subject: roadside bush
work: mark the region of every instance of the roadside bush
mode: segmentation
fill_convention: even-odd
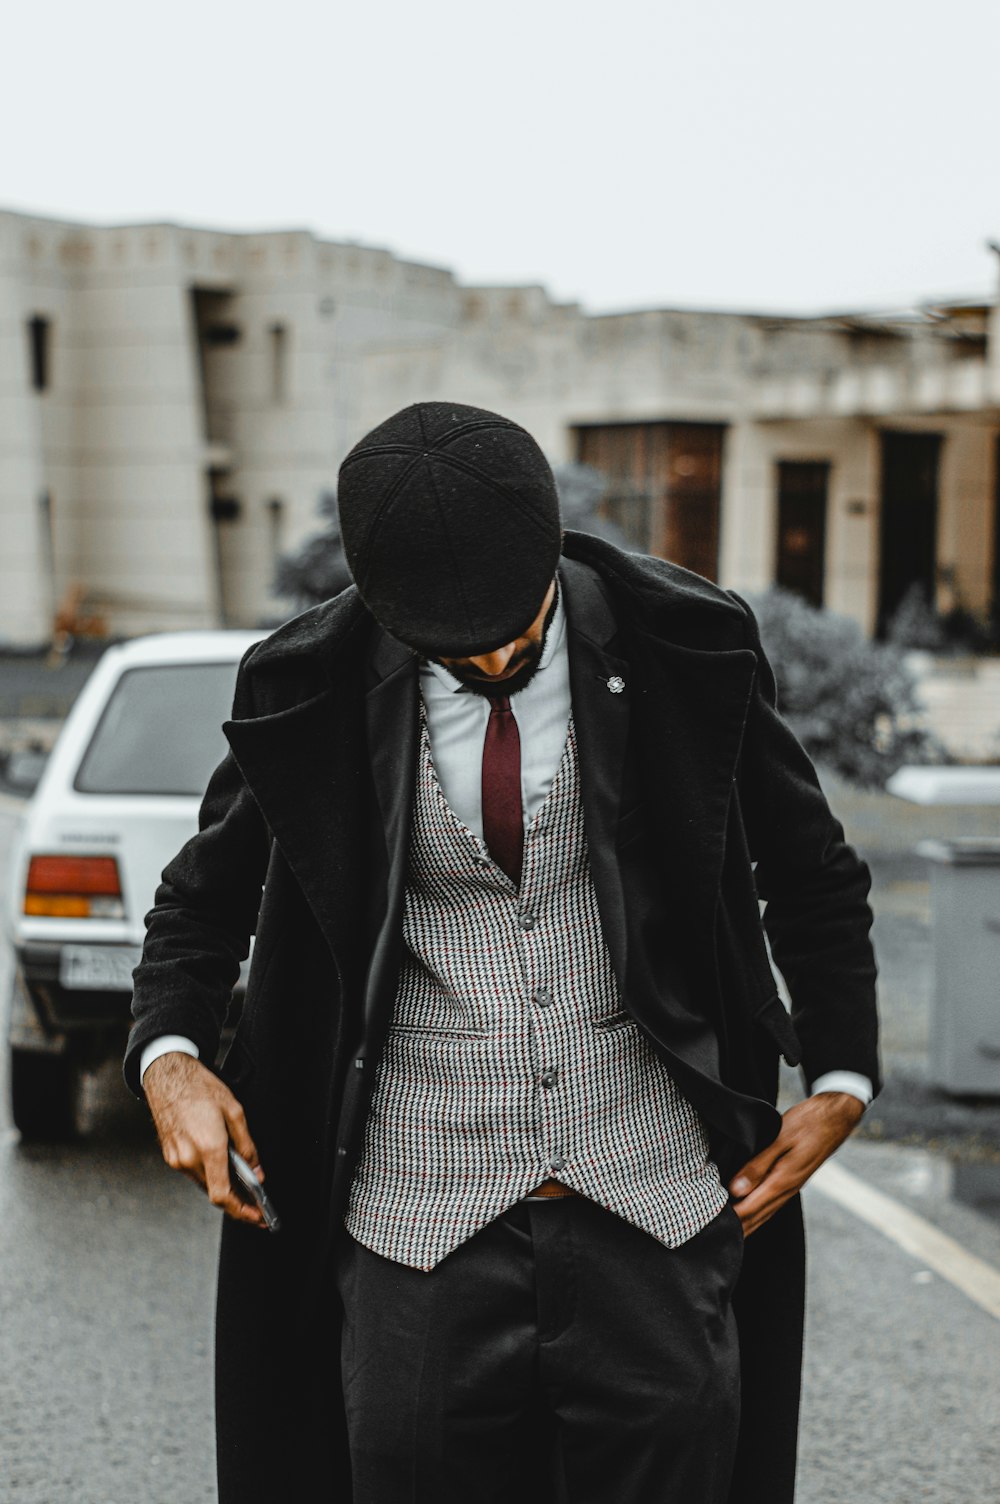
[[[1000,648],[1000,625],[995,608],[984,621],[960,604],[943,613],[937,611],[929,602],[922,586],[915,582],[905,594],[887,624],[886,637],[889,644],[904,650],[921,650],[941,655],[958,655],[996,653]]]
[[[610,478],[595,467],[581,463],[568,462],[554,466],[553,473],[559,497],[562,524],[565,529],[582,531],[601,537],[628,552],[636,547],[623,529],[603,512],[603,504],[612,486]]]
[[[914,681],[898,648],[870,641],[851,619],[813,607],[791,592],[775,587],[749,598],[760,625],[762,641],[776,675],[779,708],[813,759],[861,787],[880,787],[901,764],[948,761],[946,752],[923,726]]]

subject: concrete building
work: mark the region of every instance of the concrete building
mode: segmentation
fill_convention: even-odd
[[[448,270],[403,261],[384,250],[324,242],[306,232],[235,234],[165,225],[95,228],[0,212],[0,643],[31,645],[49,640],[55,609],[74,589],[114,634],[205,624],[254,625],[276,610],[270,593],[275,559],[315,529],[317,500],[334,486],[339,460],[359,435],[396,408],[419,398],[445,398],[493,407],[527,425],[554,463],[582,459],[609,477],[606,508],[636,542],[738,589],[759,589],[776,579],[877,631],[914,582],[939,604],[985,612],[1000,593],[997,442],[1000,435],[1000,310],[982,303],[949,303],[899,315],[802,318],[676,310],[593,316],[550,299],[541,287],[462,287]]]

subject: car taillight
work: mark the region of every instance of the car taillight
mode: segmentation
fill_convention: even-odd
[[[33,916],[119,918],[124,917],[124,907],[117,861],[114,856],[60,855],[32,855],[29,866],[24,903],[24,914]]]

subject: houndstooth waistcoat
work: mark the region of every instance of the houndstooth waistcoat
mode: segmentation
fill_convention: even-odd
[[[680,1245],[707,1225],[727,1201],[700,1119],[621,1005],[601,925],[588,862],[573,721],[551,791],[526,829],[521,889],[492,861],[485,844],[452,812],[437,778],[423,714],[404,913],[404,952],[392,1024],[378,1069],[362,1153],[344,1220],[352,1237],[392,1261],[427,1270],[551,1175],[672,1247]]]

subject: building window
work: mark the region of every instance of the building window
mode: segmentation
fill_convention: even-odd
[[[225,321],[209,322],[204,328],[203,337],[205,345],[214,348],[224,348],[238,344],[241,338],[241,330],[237,324]]]
[[[42,554],[52,608],[54,615],[56,606],[56,572],[52,493],[47,487],[38,493],[38,504]]]
[[[237,497],[213,494],[210,503],[210,511],[213,521],[222,522],[238,521],[241,514],[241,503]]]
[[[208,498],[214,554],[219,625],[225,627],[233,625],[237,618],[236,607],[238,596],[238,554],[239,522],[242,509],[240,501],[230,490],[232,479],[231,473],[222,467],[211,467],[208,473]]]
[[[272,497],[266,503],[269,521],[269,546],[270,560],[272,571],[277,571],[283,553],[285,504],[282,498]]]
[[[270,343],[271,398],[274,403],[280,403],[285,400],[287,393],[287,327],[281,323],[275,323],[270,326]]]
[[[50,385],[50,319],[40,315],[36,315],[29,319],[28,324],[32,387],[36,391],[46,391]]]

